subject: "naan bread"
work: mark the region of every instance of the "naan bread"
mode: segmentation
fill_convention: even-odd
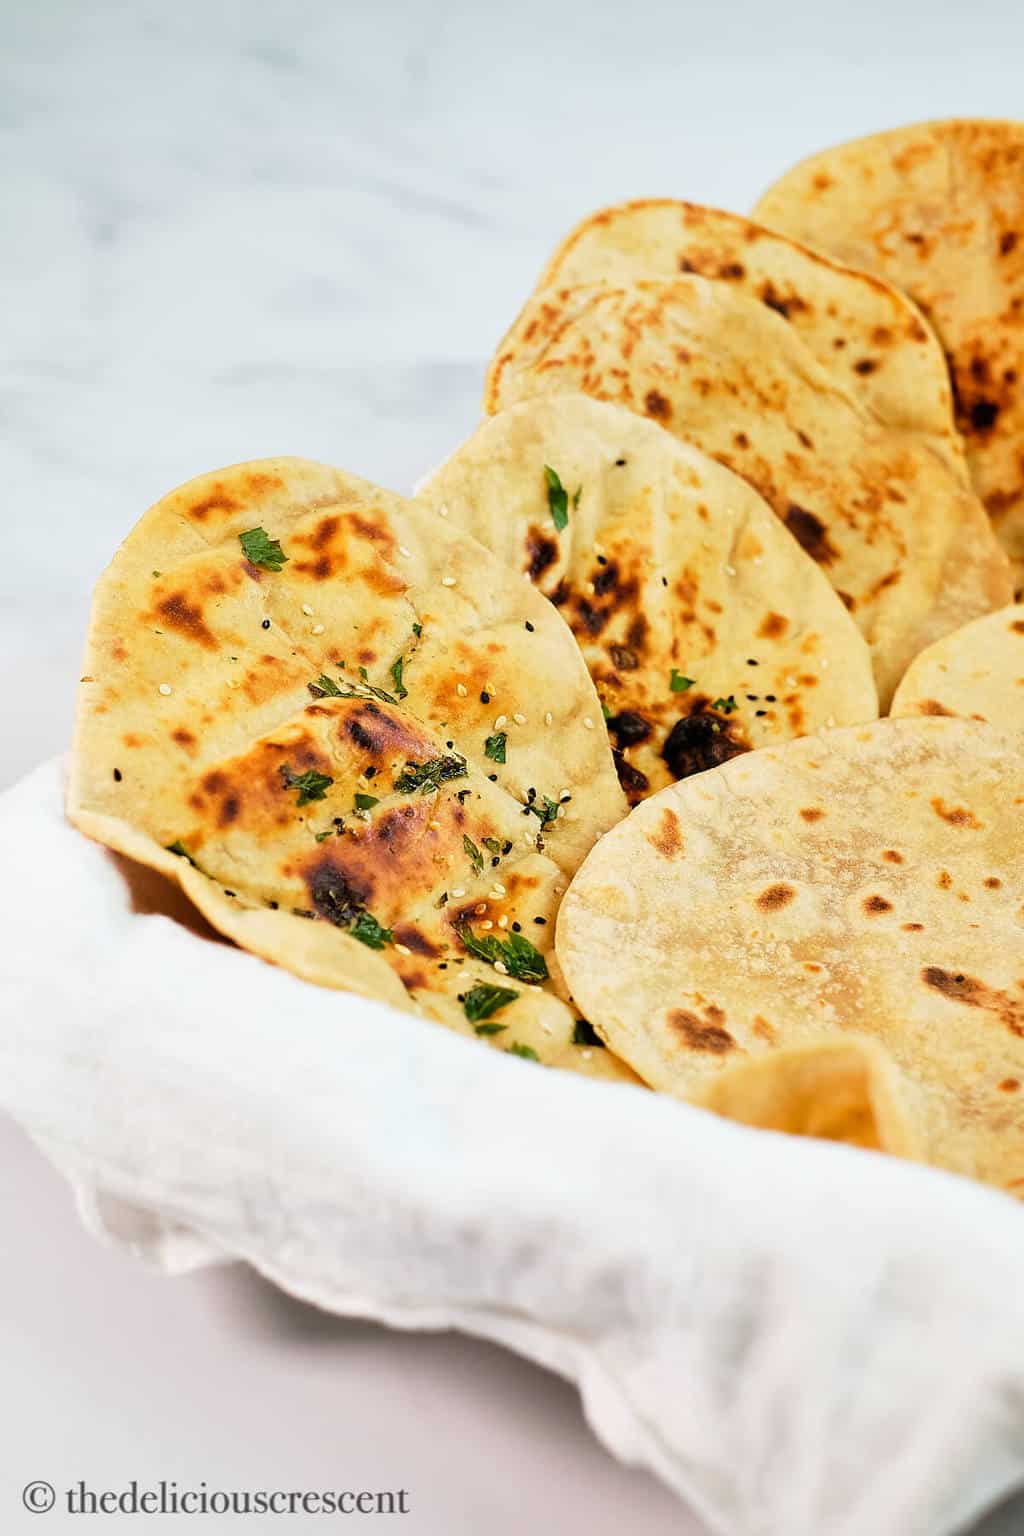
[[[966,477],[964,446],[954,424],[952,390],[942,348],[914,304],[896,288],[878,278],[846,266],[760,224],[728,212],[671,199],[644,199],[606,208],[581,221],[559,246],[538,282],[538,288],[559,288],[603,281],[620,284],[648,278],[672,278],[689,272],[716,280],[757,299],[789,321],[817,362],[887,425],[920,434]]]
[[[911,125],[838,146],[800,162],[765,193],[756,207],[757,219],[896,284],[914,299],[932,323],[946,351],[953,379],[959,429],[964,434],[972,477],[1014,565],[1018,589],[1024,581],[1024,122],[950,120]]]
[[[895,693],[891,711],[892,716],[956,716],[985,721],[1024,734],[1024,605],[1016,605],[993,613],[944,638],[917,656]]]
[[[246,948],[312,981],[415,1010],[504,1048],[599,1075],[633,1079],[577,1022],[552,954],[553,924],[562,891],[586,850],[625,810],[593,686],[571,635],[552,606],[472,540],[429,510],[327,466],[293,458],[244,464],[192,481],[156,504],[131,533],[97,586],[82,678],[68,815],[88,835],[176,880],[214,926]]]
[[[562,904],[556,941],[566,980],[593,1025],[656,1089],[698,1098],[718,1072],[781,1048],[834,1044],[867,1036],[886,1051],[904,1119],[927,1160],[1020,1194],[1024,1189],[1024,764],[1019,737],[976,722],[935,718],[889,721],[831,732],[741,757],[653,796],[602,839],[579,870]]]
[[[532,297],[490,365],[484,409],[492,414],[526,398],[580,391],[645,415],[741,475],[765,498],[808,553],[821,564],[869,642],[882,708],[911,660],[924,647],[959,625],[1010,600],[1008,567],[982,507],[947,462],[916,435],[887,427],[817,362],[794,326],[760,302],[718,281],[690,275],[673,280],[548,289]]]
[[[633,803],[675,779],[713,766],[742,751],[832,726],[876,718],[877,704],[868,647],[825,577],[748,484],[698,451],[628,411],[577,394],[529,400],[486,421],[421,488],[421,494],[518,572],[529,576],[571,625],[601,698],[623,788]]]
[[[687,1095],[690,1102],[722,1116],[753,1127],[843,1143],[914,1159],[921,1156],[920,1138],[903,1101],[898,1073],[886,1051],[872,1038],[851,1033],[838,1040],[803,1046],[778,1048],[755,1056],[745,1056],[702,1081]]]

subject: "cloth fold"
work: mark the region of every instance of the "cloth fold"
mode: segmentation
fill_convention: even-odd
[[[83,1217],[94,1231],[173,1271],[225,1257],[241,1257],[289,1292],[330,1310],[408,1328],[451,1326],[498,1341],[578,1382],[592,1428],[617,1457],[651,1468],[726,1536],[948,1536],[1024,1480],[1024,1215],[1009,1198],[949,1175],[856,1150],[748,1130],[638,1088],[585,1081],[489,1050],[385,1007],[305,984],[171,915],[125,864],[65,825],[60,765],[47,763],[0,798],[0,1101],[75,1185]]]

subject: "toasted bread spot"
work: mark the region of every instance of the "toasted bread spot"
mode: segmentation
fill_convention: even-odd
[[[789,627],[789,619],[775,612],[769,612],[762,622],[757,632],[758,638],[773,639],[778,639],[785,635]]]
[[[936,814],[951,825],[979,830],[983,825],[969,808],[960,806],[949,807],[941,797],[934,797],[930,802]]]
[[[877,893],[865,898],[862,904],[864,912],[870,915],[880,915],[893,910],[892,903]]]
[[[654,830],[648,834],[647,839],[651,846],[666,858],[672,859],[683,853],[684,841],[678,817],[671,808],[665,807],[662,812],[658,824]]]
[[[801,809],[799,813],[801,817],[805,822],[812,823],[816,822],[824,817],[826,813],[823,808],[815,807],[806,807]]]
[[[763,911],[771,912],[779,910],[789,904],[794,898],[797,893],[793,887],[785,883],[777,883],[766,888],[756,899],[756,905]]]
[[[677,1008],[669,1011],[668,1023],[689,1049],[716,1054],[724,1054],[736,1047],[736,1042],[729,1032],[718,1020],[724,1017],[720,1009],[708,1008],[706,1021],[702,1021],[697,1015],[689,1011]]]

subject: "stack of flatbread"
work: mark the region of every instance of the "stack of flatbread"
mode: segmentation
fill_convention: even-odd
[[[313,983],[381,999],[522,1059],[666,1092],[752,1125],[835,1139],[927,1161],[1024,1193],[1024,606],[1010,606],[1024,562],[1024,127],[956,121],[897,131],[814,157],[780,180],[749,218],[674,200],[632,201],[589,217],[559,245],[487,370],[482,424],[409,499],[303,459],[265,460],[201,476],[145,513],[99,582],[84,664],[68,815],[85,833],[173,878],[222,935]]]

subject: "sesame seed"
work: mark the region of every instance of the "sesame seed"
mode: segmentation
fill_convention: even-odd
[[[513,714],[513,721],[519,725],[523,725],[527,723],[526,716],[521,713],[517,712]]]
[[[460,682],[456,686],[456,690],[459,697],[467,697],[467,690],[464,684]]]
[[[317,623],[312,628],[311,633],[315,636],[325,633],[325,625],[322,623]]]
[[[592,1057],[592,1049],[583,1049],[581,1053],[583,1059],[589,1061]]]
[[[474,909],[475,915],[483,915],[487,910],[487,902],[480,902],[475,905]]]
[[[502,883],[495,881],[491,893],[491,897],[504,897],[507,893],[506,888]]]
[[[586,729],[592,730],[595,728],[593,719],[589,716],[584,718],[583,723]]]
[[[449,514],[449,510],[446,504],[441,504],[438,509],[439,515],[446,518]]]
[[[159,686],[159,693],[164,696],[170,696],[172,693],[172,686],[166,683],[161,683]]]
[[[541,1020],[541,1027],[546,1034],[552,1034],[552,1026],[545,1020]]]
[[[394,945],[395,950],[399,953],[406,956],[411,954],[409,947],[401,943],[396,942]]]
[[[556,895],[560,895],[564,894],[565,888],[560,886],[554,886],[553,890]]]
[[[834,716],[829,716],[826,720],[826,728],[834,728],[836,723]]]
[[[313,611],[312,607],[308,604],[302,604],[302,610],[303,614],[307,616],[313,616]]]
[[[727,564],[724,568],[725,573],[730,577],[734,577],[737,573],[736,568]]]
[[[595,585],[593,581],[587,581],[584,585],[585,590],[589,596],[594,596],[596,593]]]
[[[499,730],[507,724],[507,715],[501,713],[495,720],[494,725],[496,730]]]
[[[403,545],[399,545],[399,551],[402,556],[406,558],[411,558],[411,551]]]
[[[481,930],[489,930],[493,929],[494,925],[491,920],[485,920],[480,924]]]
[[[829,668],[830,662],[828,658],[823,658],[820,663],[821,670],[825,670]]]
[[[464,897],[466,894],[465,888],[458,888],[452,890],[451,894],[452,898],[457,899]]]
[[[452,576],[445,576],[442,580],[442,585],[446,587],[454,587],[456,584],[456,578]]]
[[[498,927],[501,929],[507,929],[509,920],[507,916],[504,915],[498,919]]]
[[[502,975],[509,975],[507,967],[501,960],[494,962],[494,970]]]
[[[428,829],[431,830],[436,831],[440,829],[440,822],[436,820],[432,820],[428,822]]]
[[[553,722],[553,716],[550,710],[545,713],[545,725],[550,726]]]

